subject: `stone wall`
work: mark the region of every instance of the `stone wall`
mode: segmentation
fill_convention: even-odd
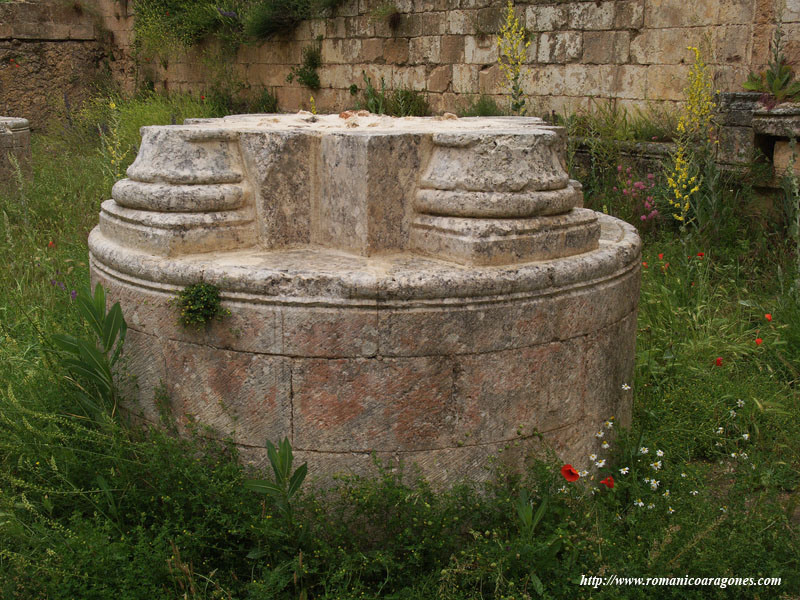
[[[92,84],[102,71],[106,52],[101,39],[101,28],[96,26],[97,15],[88,10],[79,2],[26,2],[0,3],[0,114],[27,118],[33,127],[40,126],[51,118],[64,115],[65,101],[73,106],[92,93]]]
[[[705,45],[720,90],[738,90],[750,70],[765,65],[775,17],[780,13],[783,0],[713,0],[691,3],[680,0],[589,0],[533,1],[515,4],[518,16],[533,35],[528,52],[529,63],[523,89],[534,101],[536,112],[586,107],[590,97],[614,99],[623,104],[680,100],[691,61],[688,45]],[[319,111],[339,110],[355,104],[348,90],[352,83],[363,89],[362,70],[376,83],[383,77],[389,89],[403,86],[427,91],[433,111],[454,110],[479,94],[491,94],[504,101],[502,76],[497,67],[496,35],[505,5],[500,0],[395,0],[401,15],[396,29],[373,15],[384,0],[347,0],[329,19],[303,22],[292,34],[242,49],[221,67],[231,72],[255,94],[265,87],[276,90],[282,110],[308,108],[312,93]],[[209,87],[210,70],[197,51],[172,59],[165,70],[154,61],[142,67],[160,88],[201,92]],[[321,89],[315,92],[285,81],[291,67],[300,64],[302,48],[322,35]],[[95,0],[106,25],[127,58],[132,38],[132,3]],[[800,58],[800,0],[785,0],[782,16],[790,60]],[[129,63],[118,69],[118,74],[132,86],[134,72]]]

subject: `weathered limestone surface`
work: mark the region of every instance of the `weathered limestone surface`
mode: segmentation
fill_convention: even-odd
[[[13,176],[15,170],[14,165],[14,160],[23,172],[29,171],[31,151],[30,144],[30,133],[29,124],[26,119],[0,116],[0,180],[8,179]]]
[[[465,478],[485,479],[490,455],[519,468],[527,454],[540,448],[539,433],[568,461],[581,466],[598,446],[594,433],[611,415],[624,425],[630,417],[630,396],[620,387],[631,379],[640,273],[640,241],[632,226],[582,208],[580,184],[569,180],[563,167],[564,132],[535,119],[394,119],[366,113],[318,116],[306,113],[292,116],[251,115],[144,129],[142,148],[126,179],[117,184],[90,239],[92,277],[109,288],[109,300],[120,302],[129,325],[124,382],[133,401],[131,409],[152,422],[159,418],[153,390],[163,381],[170,399],[168,410],[182,423],[194,418],[240,445],[246,458],[264,466],[266,441],[289,437],[298,455],[322,481],[338,470],[368,471],[371,451],[388,460],[413,462],[440,486]],[[183,287],[201,280],[219,285],[229,316],[201,330],[180,328],[171,298]]]

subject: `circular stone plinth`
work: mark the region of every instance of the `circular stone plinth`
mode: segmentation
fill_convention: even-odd
[[[30,168],[29,164],[31,155],[29,123],[26,119],[0,116],[0,180],[10,178],[14,176],[16,168],[19,167],[23,172],[28,173]],[[11,156],[15,157],[12,162]]]
[[[212,428],[221,438],[232,436],[246,459],[266,467],[266,442],[290,437],[298,461],[308,461],[310,472],[325,479],[337,471],[368,472],[373,452],[387,464],[399,460],[418,464],[423,474],[436,484],[449,485],[463,478],[485,480],[487,457],[496,454],[517,467],[538,444],[539,433],[568,462],[581,468],[600,442],[594,434],[612,415],[623,425],[630,419],[630,393],[621,389],[632,378],[641,244],[634,227],[600,214],[601,233],[598,249],[577,256],[508,266],[470,267],[405,253],[365,257],[341,251],[313,247],[265,251],[257,248],[165,258],[120,245],[96,229],[90,237],[92,279],[106,286],[111,302],[120,302],[129,326],[125,352],[127,372],[137,376],[128,391],[143,419],[159,421],[154,392],[163,382],[178,422],[191,418]],[[219,286],[228,316],[199,331],[180,327],[172,299],[178,290],[201,279]]]

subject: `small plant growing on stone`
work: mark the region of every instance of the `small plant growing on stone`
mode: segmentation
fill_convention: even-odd
[[[520,23],[515,14],[512,2],[508,0],[505,21],[496,40],[500,56],[498,62],[499,67],[505,78],[511,95],[511,112],[518,115],[525,115],[526,111],[524,94],[522,90],[522,67],[526,60],[526,51],[530,44],[525,28]]]
[[[759,73],[751,72],[743,85],[746,90],[759,92],[763,93],[762,101],[769,109],[777,104],[800,95],[800,80],[796,80],[787,58],[783,52],[784,45],[782,29],[779,22],[776,27],[771,45],[771,54],[766,71]]]
[[[314,44],[303,48],[302,53],[302,62],[300,66],[292,68],[286,79],[290,83],[295,80],[310,89],[315,90],[319,89],[320,85],[319,75],[317,69],[322,65],[321,50],[321,46],[322,36],[319,36]]]
[[[178,294],[175,301],[180,311],[180,322],[186,327],[193,326],[199,328],[206,325],[212,320],[229,314],[229,312],[221,307],[221,302],[219,288],[212,284],[201,282],[187,287]]]

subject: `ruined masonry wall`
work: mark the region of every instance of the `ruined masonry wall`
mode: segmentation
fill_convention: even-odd
[[[78,2],[13,2],[0,4],[0,115],[27,118],[35,129],[54,117],[63,118],[65,102],[74,107],[93,92],[93,85],[103,73],[107,56],[107,48],[98,14]]]
[[[515,3],[520,19],[535,36],[528,50],[529,70],[524,79],[524,91],[533,99],[536,112],[586,107],[589,97],[616,99],[623,104],[680,100],[692,57],[685,47],[707,42],[719,91],[738,91],[749,70],[765,65],[775,17],[785,0],[711,0],[693,3],[682,0],[536,0]],[[362,70],[377,84],[382,76],[390,88],[401,86],[427,90],[433,111],[455,110],[476,94],[497,94],[503,87],[495,41],[505,3],[498,0],[395,0],[402,17],[396,30],[371,16],[383,0],[347,0],[330,19],[303,23],[288,37],[241,49],[231,64],[238,78],[256,94],[265,86],[276,89],[282,111],[308,108],[312,92],[319,112],[335,111],[355,105],[348,88],[354,83],[363,89]],[[160,88],[203,92],[210,76],[198,53],[191,53],[162,69],[153,64],[148,68]],[[291,68],[301,62],[301,49],[322,34],[321,90],[314,92],[285,80]],[[93,0],[120,48],[129,50],[132,37],[132,2]],[[786,0],[782,15],[789,59],[800,59],[800,0]],[[129,67],[117,71],[132,86],[133,70]]]

